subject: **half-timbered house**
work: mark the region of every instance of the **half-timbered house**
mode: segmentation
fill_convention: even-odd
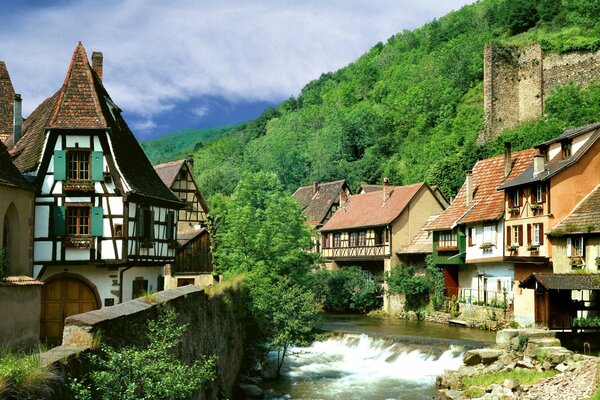
[[[181,200],[185,203],[185,207],[179,211],[177,228],[178,236],[175,263],[169,265],[165,272],[165,289],[189,284],[204,285],[212,283],[212,276],[213,268],[210,250],[210,238],[207,226],[207,220],[208,206],[193,175],[193,157],[189,156],[185,159],[162,164],[154,167],[164,184]]]
[[[102,53],[93,53],[91,67],[84,46],[79,42],[74,52],[63,84],[58,91],[37,107],[23,123],[22,137],[14,139],[10,150],[15,166],[32,182],[36,190],[33,263],[33,276],[45,282],[42,299],[42,338],[56,342],[61,335],[64,320],[67,316],[119,303],[162,288],[164,264],[174,262],[178,211],[182,206],[180,200],[163,184],[122,117],[121,112],[102,85]]]

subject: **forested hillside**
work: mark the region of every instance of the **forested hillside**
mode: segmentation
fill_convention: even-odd
[[[504,133],[494,142],[480,148],[474,142],[483,124],[483,51],[485,43],[518,44],[540,42],[546,52],[567,52],[577,50],[594,50],[600,47],[600,0],[483,0],[433,21],[414,31],[404,31],[389,38],[386,44],[379,43],[353,63],[335,72],[325,74],[305,86],[299,95],[284,102],[276,109],[268,109],[262,116],[227,135],[206,145],[195,153],[197,170],[201,186],[205,194],[231,193],[244,170],[277,172],[288,191],[311,182],[346,178],[355,189],[362,182],[375,183],[388,175],[394,184],[406,184],[423,180],[439,185],[451,197],[464,181],[464,170],[470,169],[477,158],[495,154],[502,149],[501,143],[507,138],[512,140],[515,148],[525,148],[558,134],[563,128],[600,120],[600,85],[591,85],[587,90],[570,86],[557,89],[546,102],[546,119]]]
[[[142,147],[147,156],[153,164],[157,164],[183,158],[193,152],[197,151],[206,144],[218,138],[231,132],[242,128],[242,125],[233,125],[212,128],[194,129],[186,129],[171,133],[157,139],[141,142]]]

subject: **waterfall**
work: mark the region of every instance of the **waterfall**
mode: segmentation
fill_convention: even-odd
[[[282,381],[288,383],[273,388],[276,392],[288,394],[284,396],[274,396],[270,398],[317,399],[430,399],[435,392],[435,377],[443,373],[445,369],[457,369],[461,364],[464,350],[459,346],[439,343],[426,345],[403,342],[387,338],[376,338],[363,334],[341,334],[304,348],[294,348],[284,368]]]

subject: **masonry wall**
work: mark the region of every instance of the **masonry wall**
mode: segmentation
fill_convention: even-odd
[[[591,80],[600,78],[600,52],[574,52],[566,54],[544,54],[540,44],[535,44],[522,47],[499,46],[490,44],[484,48],[484,129],[477,140],[481,143],[485,143],[495,138],[503,129],[515,127],[524,122],[539,119],[543,114],[544,103],[555,87],[571,82],[577,85],[586,86]]]
[[[41,293],[42,283],[26,277],[14,278],[15,282],[7,281],[0,281],[0,350],[6,348],[24,351],[34,349],[38,346],[40,331]]]
[[[85,350],[91,348],[95,333],[99,331],[102,342],[116,347],[136,345],[144,345],[147,321],[158,317],[159,305],[168,304],[178,312],[178,324],[189,324],[188,329],[184,335],[182,344],[176,350],[179,357],[186,362],[192,363],[202,355],[218,355],[217,376],[215,382],[206,384],[193,398],[198,400],[232,398],[233,389],[241,368],[246,348],[246,329],[245,324],[248,319],[245,313],[243,289],[230,289],[221,294],[210,297],[201,289],[191,285],[159,292],[149,297],[131,301],[107,308],[73,316],[66,319],[62,345],[42,355],[44,362],[57,365],[64,375],[77,376],[89,368],[81,354],[86,354]],[[59,399],[62,394],[60,388],[54,398]],[[69,363],[61,362],[65,358],[70,358]]]
[[[33,218],[34,196],[34,192],[7,186],[0,185],[0,247],[3,247],[3,243],[8,242],[8,254],[9,258],[7,275],[18,276],[31,276],[32,272],[33,238]],[[5,241],[4,234],[4,225],[7,221],[9,225],[8,232],[9,237]]]

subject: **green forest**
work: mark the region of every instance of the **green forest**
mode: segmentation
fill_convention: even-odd
[[[464,180],[464,171],[471,168],[477,159],[494,155],[502,151],[504,140],[511,140],[514,149],[526,148],[559,134],[563,129],[600,120],[600,86],[595,83],[584,89],[568,85],[556,89],[546,103],[544,119],[504,132],[495,141],[484,146],[476,146],[476,138],[483,125],[483,51],[485,44],[518,45],[537,42],[548,52],[562,53],[580,50],[597,50],[600,46],[600,0],[484,0],[460,9],[413,31],[403,31],[376,45],[354,62],[337,71],[325,73],[305,86],[297,97],[291,97],[276,108],[267,109],[258,119],[239,126],[226,135],[205,144],[195,152],[196,170],[201,188],[209,198],[218,193],[231,195],[243,172],[267,171],[277,174],[287,191],[291,192],[301,185],[345,178],[354,189],[362,183],[378,183],[387,175],[393,184],[402,185],[424,180],[441,187],[447,196],[453,196]]]

